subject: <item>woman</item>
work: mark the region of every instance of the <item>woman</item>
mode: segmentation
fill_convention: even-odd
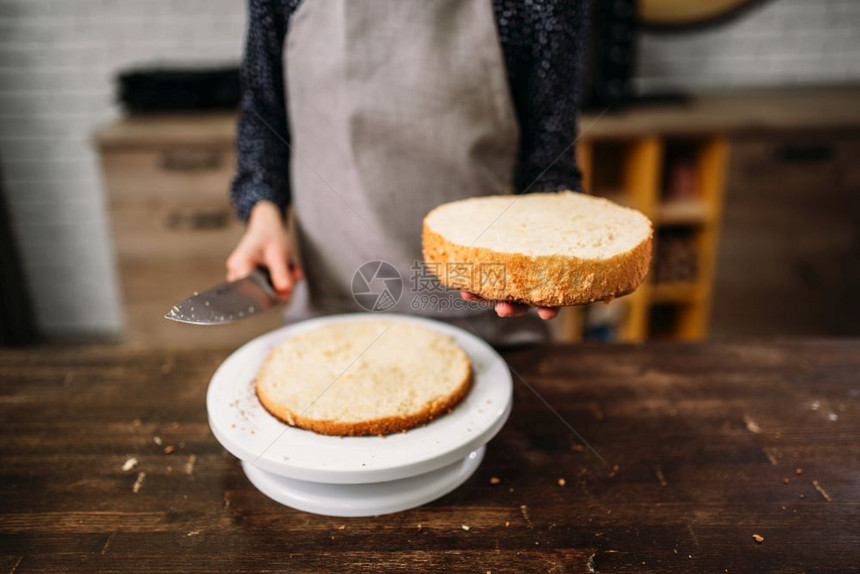
[[[287,300],[303,275],[309,292],[287,310],[293,318],[360,309],[353,297],[353,277],[369,261],[388,261],[413,290],[392,309],[424,314],[466,326],[495,343],[516,343],[545,339],[548,329],[525,306],[503,302],[494,304],[495,313],[466,293],[467,306],[438,293],[418,304],[421,220],[436,205],[469,196],[581,189],[574,148],[581,61],[587,17],[587,0],[250,0],[249,27],[242,69],[243,91],[238,137],[238,168],[231,195],[239,217],[248,222],[247,232],[227,261],[228,280],[238,279],[259,264],[269,267],[277,292]],[[292,206],[294,224],[289,235],[282,217],[287,206]],[[557,310],[539,309],[539,318],[552,319]]]

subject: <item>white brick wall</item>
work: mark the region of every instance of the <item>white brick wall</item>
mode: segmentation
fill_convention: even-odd
[[[131,64],[170,60],[211,63],[236,62],[240,56],[245,24],[244,0],[0,0],[0,162],[7,194],[40,325],[46,332],[57,334],[113,332],[121,328],[121,315],[97,157],[90,142],[91,131],[120,114],[114,103],[112,79],[117,70]]]
[[[162,60],[216,63],[235,61],[240,57],[246,7],[244,0],[0,0],[0,155],[5,189],[9,198],[40,325],[50,333],[112,332],[122,326],[98,164],[89,139],[92,130],[120,113],[113,102],[111,79],[117,70],[130,64]],[[701,33],[669,36],[650,35],[642,39],[638,83],[644,89],[691,88],[857,81],[860,77],[860,0],[771,0],[733,24]]]
[[[739,19],[709,30],[682,34],[646,34],[641,39],[636,85],[643,92],[679,89],[695,90],[749,86],[770,86],[823,83],[830,84],[857,82],[860,77],[860,0],[772,0],[762,3],[746,13]]]

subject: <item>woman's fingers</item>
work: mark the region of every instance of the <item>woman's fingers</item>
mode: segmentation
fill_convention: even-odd
[[[537,312],[539,317],[544,320],[550,320],[554,318],[558,315],[559,308],[539,307]]]
[[[269,248],[265,254],[265,263],[269,270],[273,285],[281,298],[285,299],[289,297],[292,291],[293,283],[293,279],[288,267],[287,254],[281,249],[277,249]]]
[[[227,273],[226,281],[234,281],[247,276],[256,266],[257,262],[253,256],[240,244],[231,254],[228,258],[226,263]]]
[[[279,208],[271,202],[260,201],[253,208],[246,231],[236,248],[227,260],[227,279],[231,281],[245,277],[261,264],[267,267],[274,287],[280,298],[285,300],[290,297],[295,283],[303,277],[302,270],[291,264],[291,247]]]
[[[255,254],[254,250],[249,250],[241,245],[227,259],[227,281],[234,281],[246,277],[259,265],[264,265],[268,268],[274,288],[280,297],[285,300],[290,297],[294,284],[303,278],[303,273],[300,267],[288,263],[288,256],[284,250],[277,247],[271,247],[265,251],[264,257]]]
[[[517,317],[526,314],[532,307],[528,305],[514,302],[502,301],[498,301],[494,303],[494,309],[499,317]],[[538,307],[537,312],[538,316],[544,320],[550,320],[558,316],[559,308],[543,307]],[[483,301],[484,299],[478,295],[465,291],[461,291],[460,295],[463,300],[470,301]]]
[[[302,268],[296,264],[290,261],[289,268],[294,283],[304,279],[304,274]]]
[[[507,302],[497,302],[495,305],[495,310],[498,316],[503,317],[516,317],[521,316],[527,313],[530,307],[524,304]]]

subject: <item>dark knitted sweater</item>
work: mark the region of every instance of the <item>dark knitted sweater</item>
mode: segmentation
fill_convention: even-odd
[[[576,165],[573,143],[576,137],[580,79],[582,74],[582,54],[587,29],[589,0],[492,0],[508,78],[521,135],[514,185],[518,193],[580,188],[581,175]],[[243,85],[238,132],[238,165],[230,197],[240,218],[246,221],[254,204],[261,200],[269,200],[283,208],[290,203],[289,166],[289,123],[285,111],[282,50],[290,19],[301,1],[322,0],[250,0],[247,38],[241,72]]]

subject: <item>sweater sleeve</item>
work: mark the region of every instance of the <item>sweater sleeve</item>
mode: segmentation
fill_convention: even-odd
[[[495,0],[494,5],[514,103],[520,126],[521,142],[514,182],[516,193],[560,191],[566,189],[581,191],[581,173],[576,163],[575,146],[583,66],[582,62],[588,30],[589,0],[535,0],[531,2],[508,0]]]
[[[284,5],[284,0],[249,0],[247,36],[240,71],[242,87],[237,135],[237,168],[230,192],[231,203],[241,221],[247,221],[253,206],[261,200],[272,201],[283,211],[290,202],[289,177],[289,134],[285,105],[282,51],[287,28],[288,11]]]

